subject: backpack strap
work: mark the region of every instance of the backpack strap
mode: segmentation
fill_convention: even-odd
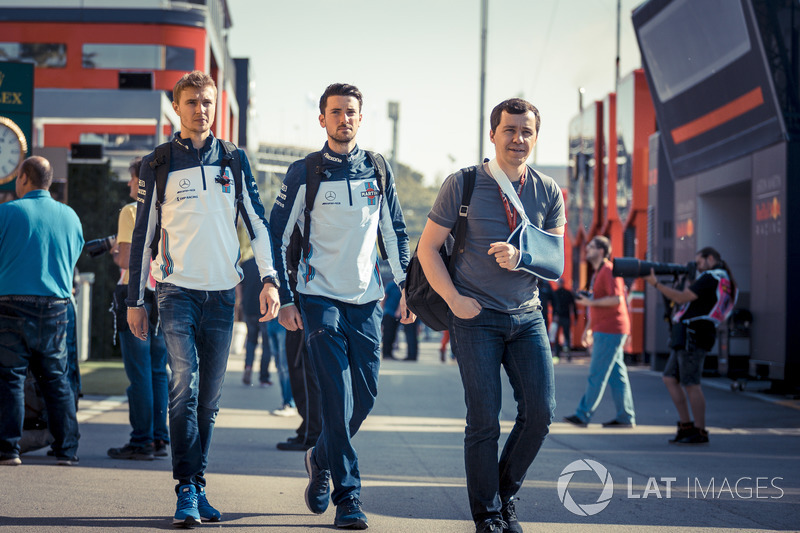
[[[255,239],[255,233],[250,220],[246,213],[243,200],[243,182],[241,161],[238,148],[232,142],[224,140],[220,140],[222,144],[224,153],[220,166],[220,180],[224,180],[225,171],[226,167],[230,166],[233,177],[234,184],[236,211],[236,217],[234,225],[240,217],[244,222],[251,240]]]
[[[303,258],[307,261],[310,253],[310,245],[309,238],[311,222],[311,213],[320,185],[323,173],[322,164],[322,153],[319,151],[310,153],[306,156],[305,161],[307,173],[306,178],[305,203],[304,216],[304,227],[302,249]]]
[[[454,240],[452,256],[448,266],[449,273],[452,279],[454,272],[455,260],[455,256],[464,252],[466,233],[467,217],[476,178],[477,166],[472,166],[462,170],[464,178],[463,183],[462,198],[459,210],[459,215],[454,228]]]
[[[150,168],[154,171],[156,180],[156,196],[155,200],[156,218],[156,225],[154,237],[150,245],[152,258],[156,257],[158,253],[158,247],[161,235],[161,207],[164,201],[166,185],[170,168],[171,142],[165,142],[156,147],[153,160],[149,162]]]
[[[365,151],[367,156],[371,163],[375,172],[380,193],[383,197],[385,189],[385,182],[387,175],[385,158],[380,153],[371,151]]]
[[[385,197],[385,180],[387,179],[386,162],[381,153],[365,150],[366,156],[371,163],[374,170],[380,196],[380,202],[383,202],[383,198]],[[389,257],[382,238],[378,238],[378,246],[381,256],[385,259]]]

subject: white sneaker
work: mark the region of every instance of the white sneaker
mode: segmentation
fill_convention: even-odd
[[[280,409],[272,411],[272,414],[276,416],[281,416],[285,417],[297,415],[298,413],[297,409],[287,404]]]

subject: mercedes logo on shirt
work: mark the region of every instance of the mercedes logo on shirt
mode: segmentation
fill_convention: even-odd
[[[180,180],[179,184],[182,189],[186,189],[186,188],[190,187],[191,183],[190,179],[184,178]]]
[[[328,201],[332,201],[336,199],[336,194],[332,191],[327,191],[325,194],[325,199]]]

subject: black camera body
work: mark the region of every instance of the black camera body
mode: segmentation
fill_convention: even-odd
[[[667,263],[644,261],[635,258],[623,257],[613,259],[613,265],[612,274],[617,277],[633,278],[650,276],[651,268],[656,275],[672,275],[677,277],[682,275],[689,279],[693,279],[695,275],[697,266],[695,262],[690,262],[684,265],[675,263]]]
[[[111,250],[115,244],[116,235],[111,235],[104,238],[92,240],[85,243],[84,247],[88,254],[93,258],[97,257]]]

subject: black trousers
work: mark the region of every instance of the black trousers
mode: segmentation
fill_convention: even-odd
[[[297,430],[297,434],[305,443],[312,444],[316,443],[321,431],[321,412],[319,383],[308,358],[305,341],[304,330],[286,331],[286,350],[290,382],[293,395],[298,412],[303,420]]]

